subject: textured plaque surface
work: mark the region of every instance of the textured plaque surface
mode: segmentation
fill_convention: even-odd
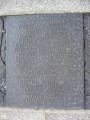
[[[83,91],[83,85],[84,81],[83,74],[83,23],[82,14],[58,14],[54,15],[36,15],[14,16],[8,16],[6,20],[7,21],[6,25],[7,33],[6,32],[7,44],[7,55],[6,59],[7,63],[7,70],[6,74],[7,78],[7,91],[6,102],[7,106],[23,107],[38,108],[45,108],[74,109],[82,109],[83,107],[84,96]]]
[[[84,25],[84,33],[85,47],[85,105],[86,103],[85,107],[86,109],[90,109],[90,14],[84,14],[84,22],[85,20]]]

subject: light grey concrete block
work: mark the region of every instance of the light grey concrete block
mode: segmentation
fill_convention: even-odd
[[[41,112],[36,111],[27,109],[28,110],[22,109],[23,110],[17,109],[7,109],[3,108],[1,109],[0,107],[0,120],[45,120],[45,116],[44,112],[41,111]]]
[[[0,120],[90,120],[90,110],[85,110],[81,111],[83,110],[69,111],[70,110],[66,111],[64,111],[56,110],[58,111],[54,110],[39,110],[23,109],[19,109],[13,108],[15,109],[11,108],[0,108]]]
[[[65,13],[69,12],[67,13],[73,12],[71,13],[76,12],[90,12],[90,0],[0,0],[0,16],[7,15],[13,15],[28,14],[32,14],[47,13]]]
[[[50,113],[52,114],[48,113],[46,115],[46,120],[90,120],[90,110],[89,112],[85,111],[84,112],[78,111],[72,112],[74,111],[65,111],[67,112],[54,113]]]

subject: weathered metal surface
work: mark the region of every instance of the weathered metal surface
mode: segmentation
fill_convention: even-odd
[[[6,105],[9,106],[23,107],[38,108],[48,108],[71,109],[82,109],[84,105],[83,106],[84,96],[84,85],[83,54],[83,19],[82,14],[57,14],[55,15],[42,15],[12,16],[8,16],[6,19],[6,27],[7,33],[6,37],[7,41],[7,60],[6,58],[7,66],[7,88]]]

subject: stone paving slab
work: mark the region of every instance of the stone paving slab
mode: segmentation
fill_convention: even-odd
[[[47,113],[46,118],[46,120],[89,120],[90,118],[90,111],[88,112],[83,111],[85,112],[76,111],[78,112],[68,112],[64,113],[66,112],[56,113]]]
[[[69,12],[67,13],[84,12],[82,13],[86,12],[90,12],[90,0],[0,0],[0,16],[13,15],[31,14],[35,14],[48,13],[64,13]]]
[[[32,111],[32,110],[18,110],[18,109],[14,110],[12,108],[11,109],[5,109],[3,108],[2,110],[0,110],[0,120],[45,120],[45,114],[43,112]],[[3,109],[4,109],[4,110]]]
[[[81,110],[73,111],[75,110],[69,111],[64,111],[56,110],[58,111],[52,110],[38,110],[28,109],[24,109],[8,108],[0,108],[0,120],[90,120],[90,110],[86,111],[88,110]]]

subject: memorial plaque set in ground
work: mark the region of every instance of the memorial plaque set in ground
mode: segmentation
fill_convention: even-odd
[[[9,106],[18,107],[41,108],[46,108],[51,109],[49,108],[66,109],[82,109],[84,106],[84,72],[83,68],[84,64],[83,51],[83,15],[81,14],[57,14],[55,15],[34,15],[14,16],[10,16],[6,17],[6,49],[7,47],[6,54],[6,66],[7,64],[6,73],[7,92],[6,97],[6,105]]]
[[[90,109],[90,46],[90,14],[43,14],[39,15],[28,15],[14,16],[0,17],[0,106],[17,107],[31,108],[42,109],[82,109],[87,108],[85,109]]]

